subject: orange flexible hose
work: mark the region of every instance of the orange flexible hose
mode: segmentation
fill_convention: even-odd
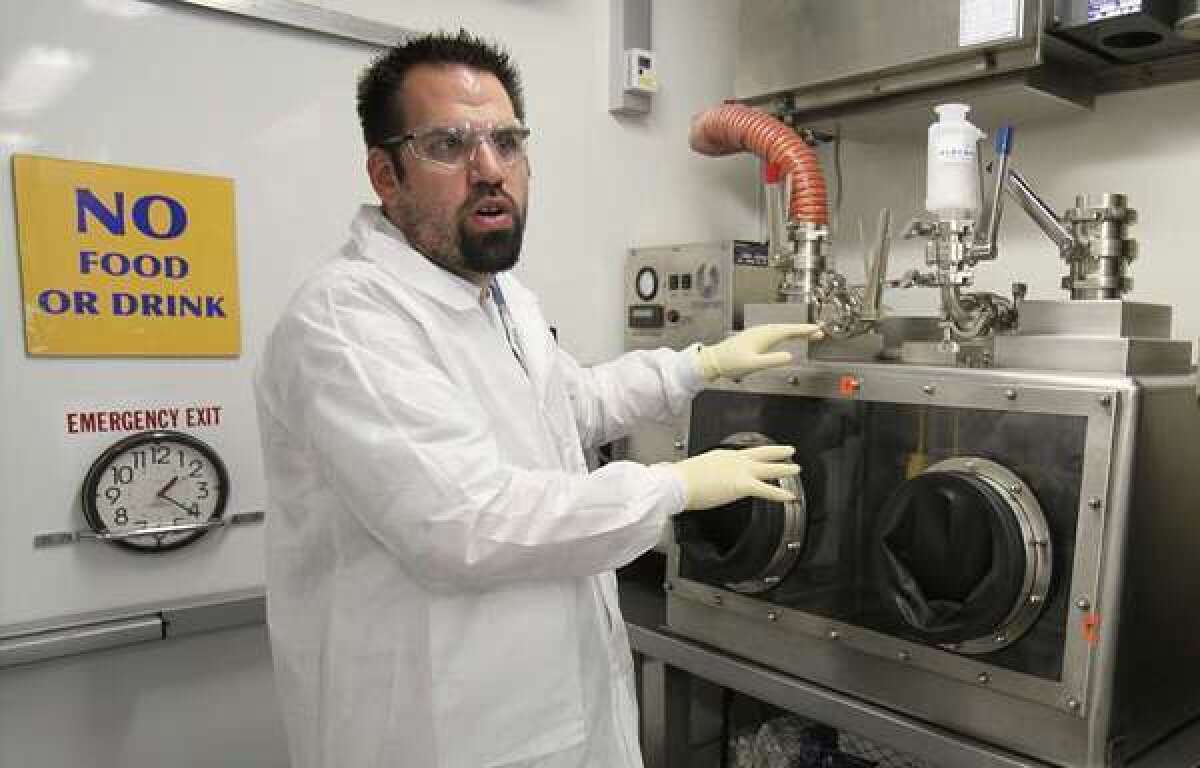
[[[768,163],[778,163],[791,181],[791,197],[789,201],[789,218],[825,226],[828,222],[828,207],[825,180],[815,153],[791,128],[769,114],[738,104],[725,104],[702,113],[693,123],[690,139],[691,148],[703,154],[717,156],[742,151],[751,152]]]

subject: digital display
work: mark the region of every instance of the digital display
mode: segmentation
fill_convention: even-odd
[[[664,311],[662,305],[629,305],[628,322],[629,327],[638,329],[653,328],[661,328],[664,324]]]

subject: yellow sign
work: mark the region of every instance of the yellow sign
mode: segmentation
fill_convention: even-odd
[[[233,180],[225,178],[64,160],[19,154],[13,157],[27,350],[33,356],[237,356],[240,352],[240,320],[235,243]]]

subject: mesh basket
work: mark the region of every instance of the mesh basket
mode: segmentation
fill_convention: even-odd
[[[770,720],[754,728],[741,731],[732,737],[728,745],[732,757],[729,764],[735,768],[935,768],[931,764],[883,746],[856,734],[836,730],[828,726],[794,715],[784,715]]]
[[[862,736],[845,731],[839,731],[838,738],[838,747],[843,753],[863,759],[880,768],[935,768],[930,763],[878,744]]]

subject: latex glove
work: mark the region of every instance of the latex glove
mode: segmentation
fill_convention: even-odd
[[[716,449],[670,465],[682,478],[686,489],[685,510],[702,510],[721,506],[745,497],[755,497],[777,502],[795,501],[794,495],[785,489],[763,481],[796,476],[801,469],[789,460],[795,450],[792,446],[778,445],[767,445],[737,450]]]
[[[709,382],[721,377],[738,378],[759,370],[786,365],[792,362],[791,354],[784,351],[768,353],[769,349],[779,343],[789,339],[806,338],[816,340],[823,338],[823,333],[819,326],[810,324],[768,324],[747,329],[713,346],[701,346],[697,351],[702,374]]]

